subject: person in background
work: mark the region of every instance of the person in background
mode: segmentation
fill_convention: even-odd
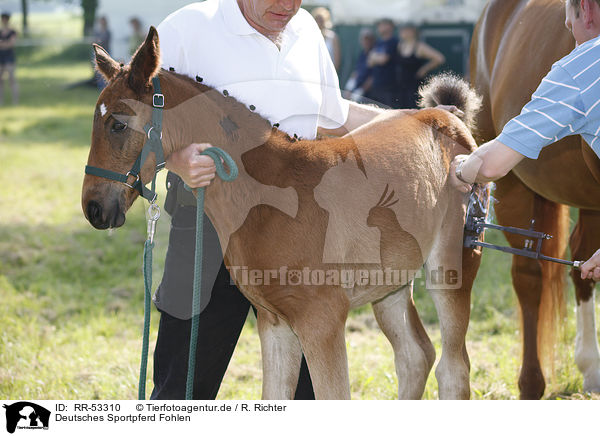
[[[98,44],[103,48],[110,54],[111,37],[111,33],[108,27],[108,21],[106,17],[101,17],[98,19],[97,26],[94,32],[94,43]],[[100,73],[94,70],[94,79],[98,90],[103,90],[106,86],[106,82]]]
[[[368,66],[372,69],[372,75],[373,79],[370,93],[373,100],[388,107],[395,108],[401,108],[397,96],[397,76],[396,72],[397,58],[397,48],[399,41],[395,35],[395,27],[392,20],[387,18],[379,21],[377,25],[377,30],[380,37],[369,54],[367,61]]]
[[[363,28],[360,33],[359,39],[362,50],[359,56],[354,70],[346,84],[345,98],[350,99],[359,103],[365,103],[371,99],[369,92],[372,85],[372,69],[367,62],[369,54],[375,45],[376,39],[374,32],[369,28]]]
[[[400,40],[397,47],[397,68],[399,87],[399,99],[400,107],[405,108],[413,108],[417,107],[418,89],[420,84],[427,74],[445,63],[445,58],[443,54],[424,42],[420,40],[418,28],[413,25],[405,25],[399,32]]]
[[[108,18],[103,16],[98,19],[97,26],[94,31],[94,42],[104,48],[109,54],[111,50],[111,33],[108,26]]]
[[[132,17],[129,22],[132,32],[129,38],[129,54],[133,55],[141,44],[143,43],[146,37],[140,19],[136,17]]]
[[[15,70],[16,58],[14,48],[16,41],[17,34],[15,30],[11,28],[9,24],[10,18],[10,14],[6,13],[1,13],[0,38],[0,106],[4,104],[4,78],[5,72],[7,73],[12,94],[12,102],[14,105],[18,104],[19,97],[18,86],[15,75]]]
[[[331,29],[333,28],[330,11],[324,7],[317,7],[311,12],[324,38],[326,46],[336,69],[339,73],[341,65],[341,48],[339,39],[336,33]]]

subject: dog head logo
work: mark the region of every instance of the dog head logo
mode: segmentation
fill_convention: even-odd
[[[36,404],[28,402],[18,402],[11,405],[2,405],[6,410],[6,428],[9,433],[14,433],[17,428],[22,429],[48,429],[50,416],[51,412],[48,410]]]

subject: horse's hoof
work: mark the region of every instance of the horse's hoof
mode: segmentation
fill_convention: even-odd
[[[600,370],[599,370],[585,376],[584,377],[583,390],[587,393],[600,393]]]

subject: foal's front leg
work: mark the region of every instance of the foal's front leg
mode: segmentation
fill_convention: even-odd
[[[307,291],[302,299],[302,305],[292,315],[290,321],[294,330],[298,335],[308,366],[316,399],[350,399],[350,389],[348,365],[345,340],[345,324],[349,308],[349,302],[347,296],[340,288],[332,287],[322,287]]]
[[[257,313],[257,324],[261,342],[263,374],[262,400],[292,400],[294,396],[298,381],[302,356],[302,351],[299,340],[287,323],[276,315],[263,309],[259,309]]]

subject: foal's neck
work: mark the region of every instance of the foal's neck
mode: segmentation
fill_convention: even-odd
[[[188,77],[163,71],[161,74],[169,109],[165,111],[164,129],[165,137],[165,151],[167,155],[192,143],[209,143],[224,149],[235,159],[245,152],[266,143],[289,144],[294,142],[289,136],[273,127],[270,123],[255,112],[256,108],[250,109],[227,94],[227,90],[223,93],[194,81]]]
[[[225,254],[231,234],[241,227],[251,209],[261,204],[274,207],[290,216],[295,216],[298,209],[298,195],[292,187],[274,183],[268,176],[274,173],[285,172],[286,165],[297,141],[277,129],[255,112],[232,98],[183,76],[172,73],[162,72],[161,77],[168,109],[164,112],[164,147],[166,156],[193,143],[207,143],[221,148],[229,153],[239,167],[239,177],[234,183],[214,182],[206,192],[206,210],[218,233],[222,248]]]

